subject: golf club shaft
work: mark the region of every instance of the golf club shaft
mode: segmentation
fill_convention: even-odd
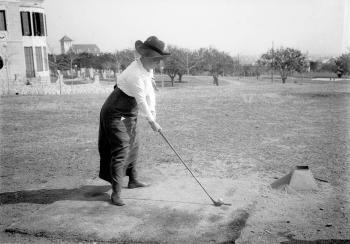
[[[175,149],[163,133],[162,131],[159,131],[160,134],[171,148],[175,153],[183,164],[191,174],[195,180],[196,180],[203,190],[208,196],[215,205],[216,202],[209,194],[202,185],[199,181],[194,175],[192,172],[181,157],[177,152]]]

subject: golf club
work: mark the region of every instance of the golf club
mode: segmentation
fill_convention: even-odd
[[[193,177],[201,187],[203,190],[207,195],[213,203],[214,205],[215,206],[228,205],[230,206],[232,204],[226,203],[220,198],[216,201],[214,200],[202,185],[199,181],[194,175],[192,172],[175,149],[160,129],[159,131],[159,133],[164,139],[171,148],[175,153],[186,168],[191,174]]]

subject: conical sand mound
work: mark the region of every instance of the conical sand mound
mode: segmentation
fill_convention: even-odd
[[[295,166],[297,167],[290,172],[290,173],[279,179],[275,181],[271,184],[271,187],[275,189],[279,189],[284,187],[287,186],[291,187],[295,190],[315,190],[318,188],[315,180],[308,166]]]

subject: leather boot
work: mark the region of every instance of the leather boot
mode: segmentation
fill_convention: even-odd
[[[111,200],[112,204],[119,206],[121,206],[125,205],[125,204],[121,198],[120,197],[118,193],[114,192],[113,192],[111,196]]]
[[[148,187],[149,185],[150,184],[146,184],[139,181],[135,179],[131,180],[129,180],[128,187],[130,189],[138,188],[143,187]]]
[[[121,206],[125,205],[125,204],[121,198],[120,196],[121,194],[121,185],[114,182],[112,184],[112,189],[111,200],[112,204],[119,206]]]

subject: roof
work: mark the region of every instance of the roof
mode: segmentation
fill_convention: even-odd
[[[42,3],[45,1],[43,0],[9,0],[5,1],[6,2],[13,3],[19,3],[19,6],[22,7],[28,7],[32,8],[41,9],[41,11],[45,11],[42,5]],[[1,2],[3,2],[4,1],[0,1]]]
[[[73,52],[77,53],[81,53],[85,52],[90,53],[100,53],[100,50],[96,44],[73,44],[71,48]]]
[[[61,41],[74,41],[66,35],[59,40]]]
[[[33,5],[40,4],[41,4],[45,1],[43,0],[21,0],[19,1],[23,4],[35,4]]]

